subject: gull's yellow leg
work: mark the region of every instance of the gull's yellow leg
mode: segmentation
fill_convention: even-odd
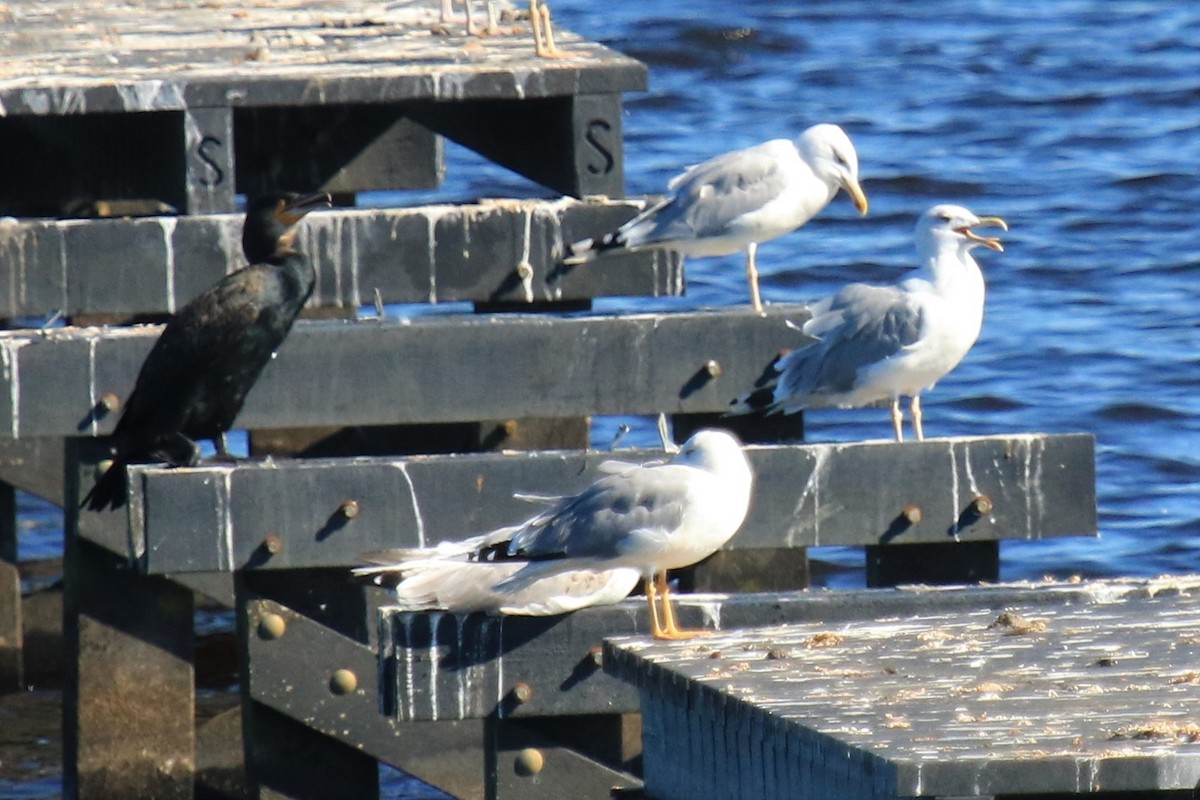
[[[559,50],[554,43],[550,11],[548,6],[544,0],[530,0],[529,8],[536,55],[543,58],[563,58],[566,54]]]
[[[666,571],[657,574],[657,593],[663,608],[663,635],[656,638],[679,640],[712,635],[710,631],[680,629],[676,623],[669,597],[669,586],[666,579]]]
[[[922,414],[919,395],[914,395],[911,400],[910,409],[916,439],[919,441],[924,441]]]
[[[891,418],[896,442],[903,442],[903,416],[900,408],[899,397],[893,397],[891,407]]]
[[[757,243],[751,242],[747,248],[747,255],[746,272],[751,294],[752,303],[755,311],[761,314],[763,313],[763,305],[761,299],[759,284],[759,274],[756,265],[756,257]]]
[[[649,610],[651,630],[652,635],[656,638],[660,639],[669,637],[664,635],[664,630],[659,618],[658,609],[656,603],[656,588],[653,580],[653,576],[644,579],[644,589]]]

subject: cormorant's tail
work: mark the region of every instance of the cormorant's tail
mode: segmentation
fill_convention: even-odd
[[[116,509],[125,505],[128,491],[127,463],[122,460],[114,460],[109,469],[99,477],[94,485],[81,502],[80,506],[96,512],[106,509]]]

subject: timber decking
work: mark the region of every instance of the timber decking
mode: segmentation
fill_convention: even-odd
[[[733,631],[708,639],[672,644],[620,637],[605,647],[605,669],[638,687],[644,719],[646,793],[657,800],[748,797],[828,800],[906,797],[1192,790],[1200,779],[1200,675],[1200,578],[1190,577],[1042,586],[1036,596],[1004,596],[1005,588],[877,591],[857,614],[811,622]]]

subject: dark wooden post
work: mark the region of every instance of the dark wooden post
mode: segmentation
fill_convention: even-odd
[[[195,740],[194,736],[193,597],[191,591],[162,577],[140,575],[125,556],[94,540],[126,542],[125,510],[99,513],[77,511],[81,487],[89,487],[104,443],[92,440],[68,440],[65,475],[65,532],[63,636],[66,649],[63,706],[64,792],[67,797],[191,798],[193,790]]]
[[[269,635],[252,628],[248,614],[250,597],[268,597],[314,618],[345,635],[366,642],[373,637],[373,629],[368,623],[362,587],[350,582],[343,571],[261,571],[245,570],[235,573],[235,585],[242,696],[242,723],[247,780],[255,797],[315,799],[344,796],[368,799],[379,797],[378,766],[375,758],[332,738],[252,698],[250,687],[255,667],[249,658],[248,637]]]
[[[0,482],[0,693],[20,690],[23,686],[23,645],[21,600],[16,519],[16,488],[7,482]]]

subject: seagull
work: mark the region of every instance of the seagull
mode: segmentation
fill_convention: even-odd
[[[630,568],[569,570],[533,580],[524,589],[502,590],[496,587],[525,567],[527,562],[520,560],[490,562],[469,560],[466,554],[418,556],[402,562],[396,562],[396,550],[365,555],[363,560],[383,562],[355,568],[354,573],[361,576],[375,576],[379,584],[394,586],[398,606],[407,611],[446,609],[459,613],[481,612],[496,615],[544,616],[564,614],[586,607],[616,603],[628,596],[641,578],[640,571]]]
[[[458,542],[444,542],[432,548],[385,551],[363,557],[371,564],[354,569],[357,575],[398,576],[397,599],[410,608],[440,607],[452,611],[483,610],[509,614],[554,614],[623,599],[641,577],[644,584],[652,634],[659,639],[685,639],[705,632],[679,629],[670,602],[666,571],[691,565],[714,553],[738,531],[747,514],[754,477],[738,440],[726,431],[706,428],[694,434],[669,461],[639,465],[607,461],[600,469],[606,474],[576,495],[546,499],[548,507],[527,521]]]
[[[861,214],[868,213],[868,201],[859,183],[857,152],[844,130],[833,124],[817,124],[803,131],[797,140],[776,139],[742,150],[726,153],[687,169],[668,183],[668,195],[613,232],[597,239],[585,239],[570,246],[571,255],[562,260],[566,267],[584,263],[604,254],[659,248],[686,256],[721,256],[745,250],[747,256],[746,269],[755,311],[762,312],[755,253],[759,244],[795,230],[821,211],[841,189],[846,191]]]
[[[920,396],[957,365],[977,340],[982,325],[985,291],[984,278],[970,251],[981,246],[1000,252],[1004,251],[1000,239],[978,235],[974,229],[985,225],[1009,229],[1000,217],[979,217],[964,207],[941,203],[924,212],[917,223],[915,235],[919,267],[916,275],[895,286],[850,284],[837,293],[811,306],[812,315],[801,330],[817,340],[778,358],[763,386],[734,401],[732,414],[794,412],[805,408],[858,407],[889,399],[895,439],[903,442],[903,419],[898,398],[908,395],[916,440],[924,440]]]

